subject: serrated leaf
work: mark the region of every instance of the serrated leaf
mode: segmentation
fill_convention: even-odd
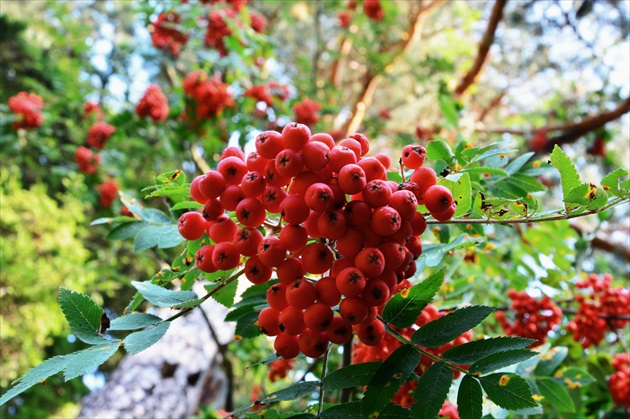
[[[158,324],[155,326],[148,329],[132,333],[124,339],[124,346],[127,351],[133,354],[137,354],[151,346],[164,336],[170,326],[170,322],[164,322]]]
[[[341,418],[348,419],[363,419],[364,417],[361,413],[362,404],[361,400],[347,403],[338,404],[328,408],[322,411],[321,418],[324,419],[337,419]]]
[[[426,147],[427,157],[432,160],[443,160],[447,162],[450,162],[454,156],[450,146],[443,140],[433,140],[428,143]]]
[[[140,292],[143,297],[154,305],[160,307],[169,307],[184,303],[197,298],[197,294],[192,291],[172,291],[150,283],[151,282],[144,282],[132,281],[132,285]]]
[[[37,366],[28,371],[25,375],[16,380],[11,384],[15,385],[0,397],[0,407],[8,401],[51,376],[60,372],[67,366],[67,356],[57,356],[46,360]]]
[[[522,173],[518,173],[509,177],[506,181],[524,190],[529,193],[534,192],[540,192],[546,190],[545,186],[536,178]]]
[[[573,203],[578,204],[589,210],[601,208],[608,203],[608,197],[605,191],[593,184],[584,183],[572,189],[564,198],[565,203]]]
[[[238,280],[233,280],[228,284],[219,290],[219,291],[212,295],[212,298],[218,302],[225,307],[230,308],[233,306],[237,288],[238,286]]]
[[[184,170],[176,170],[163,173],[157,176],[156,181],[159,184],[172,184],[174,183],[180,185],[184,185],[186,182],[186,176]]]
[[[183,201],[174,205],[170,208],[172,211],[184,209],[199,209],[204,207],[205,206],[195,201]]]
[[[472,188],[469,173],[462,173],[458,180],[455,181],[443,178],[438,180],[438,184],[447,187],[452,193],[453,199],[457,204],[456,212],[453,216],[454,218],[465,214],[470,210],[472,203]]]
[[[98,333],[101,327],[101,321],[103,313],[103,309],[99,306],[87,295],[61,288],[60,290],[59,301],[61,308],[74,334],[82,341],[89,344],[98,344],[107,343],[108,339],[105,338]]]
[[[153,191],[146,195],[145,198],[158,197],[164,197],[176,199],[189,198],[189,187],[180,185],[169,184],[165,185],[156,185],[149,187],[143,189],[142,191]]]
[[[134,222],[131,222],[119,225],[114,228],[107,234],[106,239],[111,240],[124,240],[135,236],[140,230],[146,226],[146,223],[138,221]]]
[[[344,367],[329,374],[324,378],[323,385],[323,390],[327,392],[348,388],[367,385],[381,364],[380,362],[365,362],[367,363],[354,364]]]
[[[558,346],[552,348],[547,352],[541,355],[540,362],[538,363],[534,372],[534,375],[541,377],[544,376],[550,376],[553,372],[562,362],[568,354],[568,348],[563,346]]]
[[[449,349],[442,355],[445,361],[464,365],[471,364],[492,354],[512,349],[523,349],[537,341],[531,339],[516,337],[501,336],[487,339],[473,341],[462,344]]]
[[[382,316],[384,321],[397,327],[408,327],[415,322],[425,307],[432,301],[443,282],[445,273],[445,267],[436,272],[420,283],[407,290],[405,290],[393,296],[384,308]]]
[[[565,199],[571,190],[582,183],[577,170],[572,162],[569,158],[559,146],[555,145],[553,150],[550,156],[550,160],[553,166],[560,172],[563,195]]]
[[[507,373],[497,373],[479,378],[480,383],[490,399],[499,406],[505,409],[511,410],[515,410],[533,407],[537,405],[532,396],[531,389],[526,380],[515,374]]]
[[[472,159],[471,162],[476,162],[496,156],[499,156],[518,151],[517,149],[495,148],[486,151]]]
[[[253,312],[244,315],[239,318],[236,325],[235,330],[235,335],[242,339],[251,338],[261,335],[262,333],[260,329],[256,323],[257,322],[259,313],[257,312]]]
[[[143,313],[131,313],[124,316],[119,317],[111,321],[110,327],[106,330],[114,331],[125,330],[134,330],[141,329],[148,326],[155,325],[163,320],[159,317],[151,314]]]
[[[413,345],[406,344],[395,350],[382,364],[375,373],[368,386],[363,399],[362,407],[362,414],[365,416],[370,416],[375,413],[382,411],[416,367],[420,360],[420,354]]]
[[[120,341],[115,340],[106,345],[93,346],[84,350],[73,353],[66,356],[67,365],[64,371],[64,379],[68,381],[80,375],[83,375],[94,370],[114,355],[118,349]]]
[[[480,419],[482,416],[482,412],[483,394],[481,386],[478,381],[471,376],[465,375],[462,379],[459,386],[457,397],[458,412],[461,419]]]
[[[319,381],[307,381],[303,382],[300,382],[289,387],[272,393],[261,399],[261,403],[270,403],[282,401],[288,401],[297,399],[311,394],[317,390],[319,385]]]
[[[545,398],[545,400],[555,407],[558,411],[574,413],[575,411],[575,406],[567,389],[553,380],[546,378],[539,378],[536,382],[541,395]]]
[[[561,384],[566,385],[570,388],[579,387],[587,385],[596,381],[595,377],[591,375],[588,371],[575,367],[570,367],[561,369],[555,373],[552,378],[555,381]]]
[[[265,365],[270,364],[270,363],[283,358],[279,355],[275,353],[267,357],[262,360],[245,367],[245,369],[248,369],[254,366],[259,365]]]
[[[604,177],[601,182],[602,187],[610,194],[617,196],[627,196],[629,191],[620,189],[620,179],[628,175],[628,173],[625,169],[619,168]]]
[[[486,173],[494,175],[498,175],[502,176],[507,177],[508,175],[504,170],[497,168],[483,166],[480,166],[476,167],[469,167],[462,169],[462,172],[469,173]]]
[[[254,312],[258,311],[254,308],[258,305],[254,304],[250,304],[248,305],[240,306],[229,312],[227,314],[224,321],[228,322],[232,322],[236,321],[245,315]]]
[[[523,349],[510,349],[505,351],[494,353],[483,358],[471,365],[469,371],[472,373],[479,372],[483,374],[497,370],[523,361],[540,354],[534,351]]]
[[[411,415],[415,418],[436,418],[446,398],[454,376],[453,371],[443,362],[436,362],[429,367],[421,376],[414,392],[414,398],[418,401],[411,406]]]
[[[518,172],[529,160],[535,153],[533,152],[529,152],[519,156],[511,161],[505,168],[505,172],[511,175]]]
[[[494,311],[494,308],[485,306],[469,306],[457,310],[424,325],[412,335],[412,341],[417,344],[424,347],[431,348],[441,346],[453,340],[462,334],[471,329],[483,321],[488,315]]]

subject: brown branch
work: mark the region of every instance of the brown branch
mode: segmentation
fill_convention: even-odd
[[[352,111],[352,117],[346,124],[343,132],[348,135],[358,130],[364,119],[367,109],[372,102],[373,97],[376,87],[382,78],[382,74],[368,71],[364,79],[362,89]],[[413,20],[413,23],[407,32],[402,36],[400,41],[388,46],[386,50],[398,49],[391,61],[390,65],[394,63],[405,54],[411,43],[421,34],[425,16],[432,10],[443,3],[445,0],[434,0],[426,6],[419,8]]]
[[[534,128],[499,127],[493,128],[477,128],[478,132],[521,135],[530,135],[536,131],[543,131],[548,132],[565,131],[555,137],[550,138],[547,149],[552,150],[555,144],[562,144],[574,141],[587,133],[598,129],[602,127],[607,123],[617,119],[630,111],[630,96],[620,103],[615,109],[590,116],[588,116],[577,122],[567,122],[560,124],[554,124],[542,127]]]
[[[345,66],[345,60],[350,52],[352,48],[352,38],[344,37],[341,42],[339,49],[339,56],[333,63],[331,68],[330,83],[334,88],[339,88],[342,80],[343,70]]]
[[[617,119],[630,111],[630,97],[628,97],[614,109],[608,112],[604,112],[594,116],[585,118],[579,122],[565,129],[564,132],[557,136],[550,138],[545,149],[549,151],[553,150],[554,146],[574,142],[581,137],[588,133],[596,130],[602,127],[609,122]]]
[[[504,89],[490,101],[490,102],[480,113],[477,119],[478,122],[482,122],[493,109],[498,106],[507,93],[508,89]]]
[[[606,238],[595,234],[591,241],[591,246],[597,249],[605,251],[621,257],[630,262],[630,248],[627,247],[620,243],[613,242]],[[582,237],[589,235],[581,226],[575,223],[570,223],[570,227],[578,233]]]
[[[479,46],[478,53],[472,66],[456,88],[454,92],[455,96],[461,96],[469,87],[480,73],[487,58],[490,47],[494,41],[495,35],[498,25],[502,18],[504,8],[508,0],[497,0],[494,5],[492,11],[486,30]]]

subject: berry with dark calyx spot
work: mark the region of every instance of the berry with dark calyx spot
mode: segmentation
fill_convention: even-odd
[[[300,174],[303,170],[303,164],[302,157],[298,151],[291,149],[283,149],[275,158],[275,167],[277,171],[281,176],[291,178]]]
[[[456,212],[456,206],[454,202],[448,209],[442,212],[431,212],[431,215],[438,221],[444,222],[449,220],[453,217]]]
[[[310,185],[306,191],[305,200],[307,204],[311,210],[323,212],[329,209],[331,206],[332,201],[334,197],[331,188],[327,185],[323,183],[315,183]]]
[[[327,211],[322,213],[318,221],[318,229],[320,236],[331,240],[335,240],[344,236],[347,230],[347,224],[344,216],[341,211]]]
[[[317,332],[324,332],[331,324],[334,315],[332,309],[326,304],[321,302],[317,302],[306,308],[304,315],[304,322],[307,327]]]
[[[271,160],[261,156],[257,151],[252,151],[248,156],[246,162],[247,167],[250,172],[256,172],[263,173],[267,164]]]
[[[300,351],[298,344],[298,337],[285,334],[286,333],[279,333],[276,337],[274,343],[274,348],[279,356],[285,359],[291,359],[296,357],[299,355]]]
[[[325,353],[328,347],[329,342],[325,335],[307,328],[299,335],[298,344],[301,352],[308,357],[313,358],[317,358]]]
[[[279,328],[281,332],[291,335],[298,335],[305,329],[304,314],[302,310],[289,305],[281,312],[278,319],[279,323]]]
[[[356,194],[362,191],[367,184],[367,181],[365,173],[362,167],[356,164],[349,164],[342,167],[338,176],[338,183],[341,190],[346,194]]]
[[[350,149],[354,152],[358,162],[361,158],[362,156],[362,152],[360,143],[354,139],[346,138],[339,143],[339,146],[344,147],[346,147]]]
[[[376,179],[367,183],[366,186],[362,192],[363,200],[369,205],[373,208],[381,207],[389,204],[389,201],[392,194],[392,191],[386,181],[378,179]]]
[[[283,284],[290,284],[298,279],[302,279],[305,275],[306,271],[301,260],[294,257],[285,259],[282,263],[281,262],[278,266],[276,270],[279,281]]]
[[[212,198],[207,200],[202,211],[202,215],[207,222],[213,221],[217,219],[221,215],[224,213],[224,209],[219,200],[215,199],[216,198]]]
[[[330,269],[334,260],[332,252],[324,244],[315,242],[306,246],[302,252],[301,257],[304,267],[306,271],[315,274],[322,274]]]
[[[349,267],[340,272],[335,278],[335,282],[338,290],[346,297],[358,297],[363,291],[366,285],[366,278],[363,272],[359,269],[355,267]]]
[[[386,330],[384,324],[379,320],[373,320],[366,324],[362,324],[358,327],[357,331],[357,335],[360,341],[364,344],[370,346],[374,346],[379,344],[382,340],[385,335]]]
[[[284,145],[281,134],[275,131],[264,131],[257,135],[255,142],[256,151],[263,157],[269,159],[274,159],[278,153],[284,149]]]
[[[261,262],[258,256],[252,256],[245,264],[245,275],[248,280],[254,284],[262,284],[268,281],[271,277],[273,273],[273,269],[267,266]]]
[[[201,193],[208,198],[218,198],[225,188],[226,184],[226,181],[223,175],[219,171],[211,170],[204,175],[203,175],[201,179],[198,184],[198,187]]]
[[[258,326],[263,334],[270,336],[277,336],[280,332],[279,323],[278,318],[280,314],[277,310],[269,307],[264,309],[259,313],[258,320]]]
[[[309,141],[304,147],[301,152],[302,156],[302,160],[305,167],[310,170],[318,170],[324,168],[328,163],[330,158],[329,153],[330,150],[327,145],[321,142],[317,141]]]
[[[288,124],[283,128],[281,136],[285,146],[290,149],[298,151],[302,150],[309,141],[311,134],[309,127],[303,124],[293,122]]]
[[[370,224],[371,228],[377,233],[383,236],[389,236],[397,232],[401,226],[401,219],[399,213],[393,208],[389,206],[381,206],[383,207],[376,208],[372,216]]]
[[[325,333],[326,337],[332,342],[338,344],[342,344],[349,340],[352,335],[352,325],[346,320],[341,317],[335,316],[332,320],[330,325]]]
[[[277,214],[280,213],[280,205],[283,200],[287,197],[287,193],[280,187],[276,186],[267,186],[261,197],[263,205],[266,211]]]
[[[195,257],[196,266],[204,272],[209,273],[217,272],[218,268],[212,263],[212,257],[215,247],[216,246],[210,245],[203,246],[196,252]]]
[[[428,210],[432,213],[441,213],[449,209],[453,203],[453,197],[451,191],[447,188],[443,186],[439,185],[435,185],[428,188],[423,195],[425,204]]]
[[[355,266],[368,277],[372,278],[376,277],[382,273],[385,267],[385,259],[382,253],[377,248],[365,248],[356,255],[354,262]]]
[[[245,227],[238,230],[235,235],[233,242],[235,246],[242,255],[247,256],[252,256],[256,255],[258,246],[262,240],[263,236],[261,232],[255,228]]]
[[[314,285],[305,279],[299,279],[289,284],[286,293],[286,298],[289,305],[302,310],[307,308],[314,303],[317,295]]]
[[[400,190],[392,194],[390,198],[390,205],[399,213],[400,217],[404,220],[411,221],[414,217],[417,212],[418,202],[416,196],[413,192],[406,190]]]
[[[368,182],[372,180],[377,179],[386,180],[386,168],[382,165],[380,161],[373,157],[363,157],[357,164],[364,170],[366,178]]]
[[[224,209],[228,211],[234,211],[236,208],[239,202],[245,198],[245,196],[240,186],[234,185],[228,185],[222,192],[219,199]]]
[[[270,306],[276,310],[281,311],[287,307],[288,307],[288,303],[286,299],[286,285],[282,284],[275,284],[269,288],[266,293],[266,299]]]
[[[403,165],[411,169],[416,169],[422,166],[424,162],[426,156],[426,152],[425,148],[419,145],[408,145],[403,148],[402,153],[402,161]]]
[[[336,173],[339,173],[342,168],[346,165],[351,164],[357,164],[357,158],[354,152],[350,149],[346,147],[338,146],[334,146],[331,150],[329,154],[330,158],[329,163],[330,168]]]
[[[385,304],[389,300],[390,296],[390,291],[389,287],[385,282],[377,278],[373,278],[368,281],[364,290],[363,291],[361,296],[368,305],[373,306],[379,306]]]
[[[248,171],[245,162],[239,158],[234,156],[231,156],[223,159],[219,162],[217,167],[217,171],[222,174],[224,178],[227,185],[236,185],[240,184],[242,179]]]
[[[240,254],[236,248],[232,243],[228,242],[221,242],[216,245],[212,255],[212,263],[220,270],[226,271],[234,268],[239,265],[240,261]]]
[[[205,231],[207,224],[202,214],[198,212],[191,211],[183,214],[180,217],[178,221],[178,231],[185,239],[190,240],[196,240],[202,237]]]
[[[370,148],[369,140],[368,139],[364,134],[360,133],[354,133],[349,135],[349,138],[353,139],[359,142],[361,146],[362,156],[366,155],[369,152]]]
[[[266,187],[266,183],[262,174],[256,171],[250,171],[246,173],[241,181],[240,186],[242,190],[243,195],[247,197],[254,198],[258,197],[264,192]]]
[[[290,224],[300,224],[306,220],[310,214],[310,210],[303,196],[297,195],[288,195],[281,203],[279,207],[284,221]]]
[[[349,226],[361,227],[368,224],[371,218],[372,212],[372,208],[368,204],[363,201],[357,200],[353,200],[346,204],[343,210],[346,219]]]
[[[278,237],[272,236],[268,236],[261,241],[258,247],[258,257],[262,263],[271,268],[279,266],[286,257],[286,248],[280,241]]]
[[[368,305],[362,298],[356,297],[349,297],[341,301],[339,308],[339,312],[342,318],[346,320],[351,324],[356,325],[362,323],[368,316],[370,309]]]
[[[244,226],[253,228],[261,226],[265,220],[266,216],[266,212],[262,203],[257,198],[246,198],[238,203],[235,210],[238,221]]]

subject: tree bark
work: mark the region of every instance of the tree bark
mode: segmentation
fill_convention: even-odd
[[[495,35],[498,25],[502,18],[504,8],[508,0],[497,0],[494,5],[492,11],[487,27],[479,46],[478,52],[473,65],[462,79],[460,83],[456,88],[454,92],[455,96],[461,96],[471,85],[481,71],[488,55],[489,50],[494,41]]]
[[[199,308],[174,322],[164,337],[148,349],[136,355],[126,355],[103,388],[84,396],[78,418],[185,418],[194,414],[200,406],[214,402],[218,408],[223,408],[229,391],[224,372],[221,367],[223,360],[218,346],[230,341],[233,337],[233,326],[221,321],[226,313],[226,308],[211,300],[204,303],[202,309],[208,314],[205,319]],[[164,318],[172,314],[172,310],[163,309],[157,314]],[[213,338],[206,320],[211,322],[218,339]]]

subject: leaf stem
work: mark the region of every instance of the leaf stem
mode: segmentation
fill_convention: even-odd
[[[244,269],[241,269],[228,278],[221,284],[206,294],[201,298],[202,302],[206,301],[206,300],[242,275],[244,273]],[[172,316],[167,319],[163,320],[163,322],[169,322],[174,320],[187,314],[196,308],[197,306],[192,307],[187,307],[183,309],[178,313]]]
[[[324,401],[324,389],[323,387],[324,383],[324,379],[327,373],[327,367],[329,354],[332,346],[329,346],[324,355],[322,369],[321,377],[319,385],[320,389],[319,395],[318,408],[316,418],[320,419]]]
[[[600,208],[576,214],[563,214],[538,218],[524,217],[500,220],[501,219],[468,219],[462,218],[449,220],[444,222],[436,220],[427,220],[426,225],[441,224],[501,224],[505,225],[512,224],[535,223],[552,221],[565,220],[596,214],[604,211],[621,204],[630,202],[630,199],[624,198],[619,198]],[[557,211],[564,211],[562,208]]]
[[[424,355],[436,362],[444,362],[447,366],[453,370],[458,371],[464,374],[470,374],[468,371],[454,364],[445,361],[439,357],[422,348],[402,335],[392,327],[386,324],[387,332],[401,342],[401,343],[413,345],[415,349]],[[378,318],[382,321],[384,320],[379,316]]]

